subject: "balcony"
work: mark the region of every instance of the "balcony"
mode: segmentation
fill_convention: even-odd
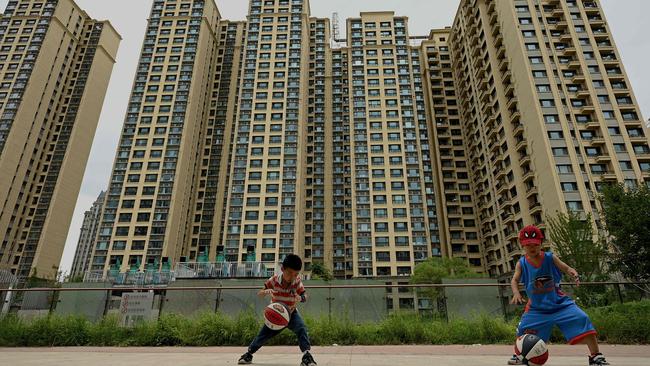
[[[606,163],[610,161],[611,161],[611,157],[608,155],[600,155],[595,158],[595,160],[596,162],[601,163]]]
[[[534,172],[531,170],[527,170],[529,171],[525,171],[522,177],[522,179],[525,183],[526,182],[533,179],[534,177]]]
[[[581,64],[580,60],[571,60],[567,65],[568,68],[573,70],[577,70],[581,68]]]
[[[590,145],[597,146],[603,145],[605,144],[605,140],[604,137],[600,136],[597,136],[588,141],[592,144]]]
[[[542,208],[541,203],[537,202],[531,202],[529,208],[531,214],[542,211]]]
[[[524,130],[523,124],[521,123],[517,123],[513,124],[513,132],[514,136],[518,136],[522,134],[523,134]]]

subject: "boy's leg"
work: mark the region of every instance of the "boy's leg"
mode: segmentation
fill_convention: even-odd
[[[517,337],[527,334],[533,334],[541,338],[544,342],[548,342],[553,327],[555,323],[552,315],[536,312],[533,310],[529,310],[523,314],[520,322],[517,328]]]
[[[275,336],[282,331],[276,331],[269,328],[265,325],[263,325],[260,331],[256,337],[248,347],[248,353],[253,354],[258,350],[271,338]]]
[[[303,353],[311,349],[310,341],[305,323],[300,315],[297,310],[293,310],[295,311],[292,313],[290,321],[287,327],[297,335],[300,349]]]
[[[576,305],[574,304],[562,310],[556,314],[556,323],[563,333],[569,344],[587,344],[592,355],[600,352],[599,349],[597,340],[596,331],[589,318],[586,313]]]

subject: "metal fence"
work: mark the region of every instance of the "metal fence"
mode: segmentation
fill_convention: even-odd
[[[115,285],[151,286],[168,285],[178,279],[221,279],[244,278],[268,278],[279,271],[279,264],[272,262],[246,262],[242,263],[232,262],[182,262],[176,264],[173,271],[169,270],[153,270],[149,269],[141,270],[133,270],[122,272],[116,269],[111,269],[104,271],[89,271],[84,274],[83,283],[109,283]]]
[[[124,317],[129,314],[129,306],[134,307],[133,298],[139,296],[137,311],[146,314],[145,318],[154,319],[163,314],[176,314],[192,316],[207,312],[217,312],[234,317],[245,311],[261,312],[269,301],[256,296],[261,286],[260,279],[232,280],[196,279],[178,280],[168,286],[117,286],[107,283],[80,283],[64,284],[59,288],[22,288],[5,291],[3,313],[12,312],[24,317],[31,317],[53,313],[63,315],[80,314],[95,322],[106,315],[113,314]],[[379,321],[392,312],[402,311],[415,312],[445,319],[460,317],[470,317],[475,314],[484,313],[508,319],[520,315],[524,306],[509,305],[511,295],[509,283],[497,283],[496,280],[452,280],[439,284],[409,284],[396,281],[368,280],[346,280],[327,282],[311,280],[305,282],[310,301],[300,305],[301,312],[313,318],[338,316],[357,323]],[[596,283],[583,283],[577,288],[570,284],[563,285],[563,291],[579,296],[592,296],[601,299],[599,305],[638,300],[648,298],[649,283],[635,282],[600,282]],[[430,289],[438,289],[436,297],[430,298]]]

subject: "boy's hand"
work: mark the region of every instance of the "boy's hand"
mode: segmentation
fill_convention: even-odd
[[[567,271],[567,272],[572,278],[576,284],[577,285],[581,284],[580,283],[580,280],[578,272],[574,269],[573,268],[569,268]]]
[[[524,300],[520,293],[515,293],[517,294],[514,294],[510,302],[510,304],[516,305],[519,304],[524,304]]]
[[[271,289],[263,289],[258,292],[258,296],[262,298],[263,298],[268,295],[273,295],[273,290]]]

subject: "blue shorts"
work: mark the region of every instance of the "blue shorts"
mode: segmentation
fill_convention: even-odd
[[[553,326],[558,325],[568,343],[573,344],[577,343],[585,337],[596,332],[588,316],[577,305],[573,304],[568,306],[561,308],[554,312],[544,311],[538,311],[534,309],[529,309],[522,317],[517,330],[517,337],[526,334],[535,334],[547,343],[549,340]]]

